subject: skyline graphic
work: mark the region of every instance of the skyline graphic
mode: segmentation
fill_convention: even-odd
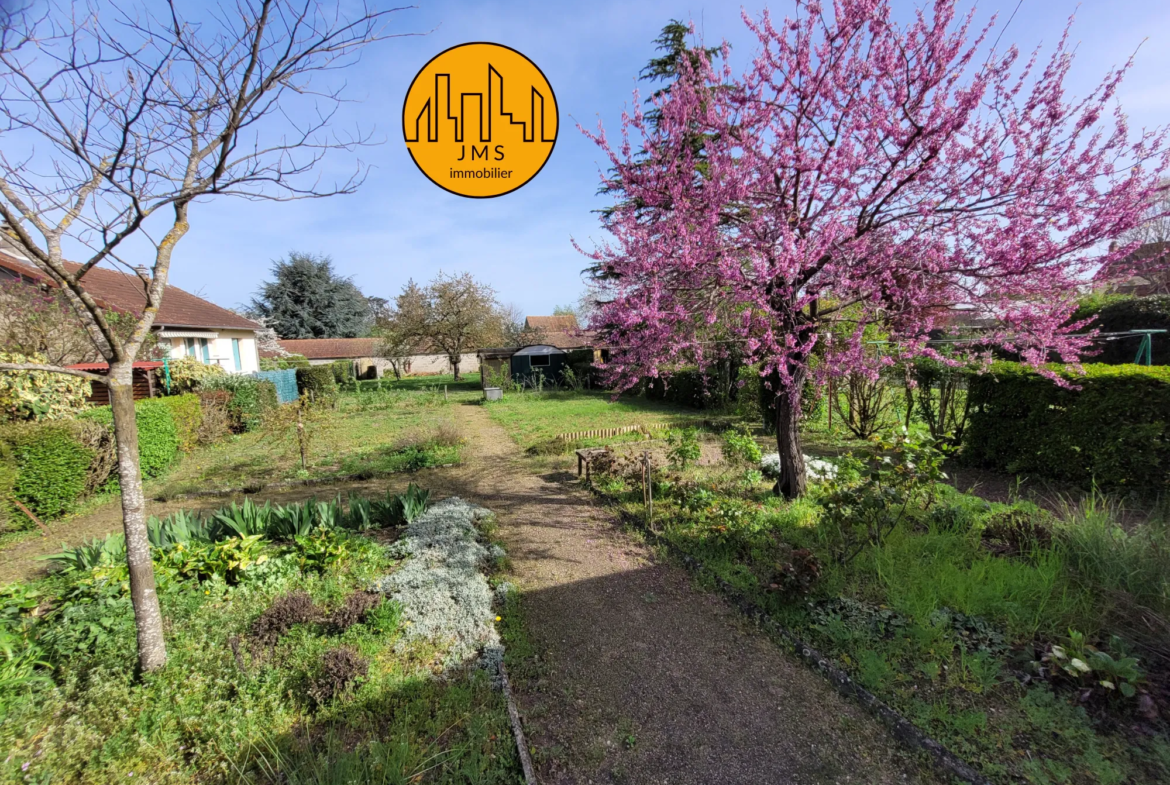
[[[451,89],[451,73],[435,73],[434,91],[415,117],[413,136],[407,134],[406,143],[418,143],[422,137],[421,128],[425,117],[428,142],[439,142],[442,120],[449,120],[454,127],[455,143],[466,142],[468,104],[473,103],[472,111],[478,113],[479,143],[493,142],[493,118],[497,115],[511,126],[521,126],[523,142],[536,142],[536,125],[539,120],[539,141],[543,143],[554,142],[556,137],[548,137],[546,132],[545,97],[534,85],[530,85],[529,104],[529,121],[515,119],[516,113],[504,110],[504,77],[490,62],[487,67],[487,111],[484,111],[484,92],[463,92],[459,94],[458,114],[452,113]]]

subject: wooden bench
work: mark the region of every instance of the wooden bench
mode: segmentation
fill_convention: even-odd
[[[586,480],[590,480],[590,465],[593,459],[610,451],[606,448],[583,448],[575,451],[578,459],[578,476],[581,477],[583,470]]]

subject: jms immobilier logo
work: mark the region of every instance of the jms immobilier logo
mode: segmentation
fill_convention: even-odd
[[[403,107],[403,131],[407,147],[416,165],[431,181],[451,193],[474,198],[496,197],[514,191],[533,179],[551,155],[558,132],[558,112],[554,92],[541,70],[523,54],[497,43],[467,43],[445,50],[422,67],[410,86]]]

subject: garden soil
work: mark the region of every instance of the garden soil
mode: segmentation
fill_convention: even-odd
[[[460,425],[468,443],[462,465],[371,481],[257,494],[276,503],[349,492],[380,493],[415,481],[439,497],[456,494],[496,510],[515,580],[522,590],[522,606],[533,657],[512,667],[513,687],[543,785],[602,783],[817,785],[831,783],[936,783],[919,759],[908,757],[879,722],[838,695],[826,681],[758,632],[719,597],[696,588],[685,570],[655,557],[651,549],[621,530],[612,515],[576,484],[569,459],[547,459],[527,458],[480,405],[457,406]],[[26,577],[44,566],[34,557],[59,550],[61,534],[52,539],[34,537],[0,552],[0,582]],[[117,504],[72,521],[65,539],[72,544],[120,528]],[[220,497],[153,505],[149,513],[159,515],[177,508],[213,508],[227,502]]]

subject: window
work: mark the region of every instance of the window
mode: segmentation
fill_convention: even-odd
[[[235,371],[239,372],[242,370],[242,366],[240,348],[240,343],[239,339],[232,338],[232,347],[234,366]]]
[[[546,367],[550,366],[550,355],[531,355],[531,363],[532,367]]]

